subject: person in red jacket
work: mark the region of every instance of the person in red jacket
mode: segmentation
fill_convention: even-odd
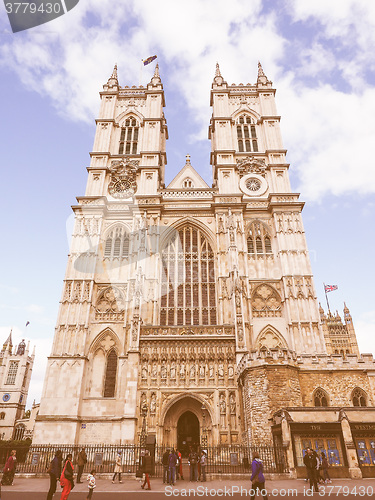
[[[67,500],[71,490],[74,486],[74,482],[73,478],[74,468],[72,462],[72,454],[68,454],[65,463],[60,479],[60,484],[63,489],[60,500]]]
[[[13,481],[15,473],[16,465],[16,450],[12,450],[10,455],[6,463],[3,471],[4,473],[1,482],[2,485],[13,485]]]

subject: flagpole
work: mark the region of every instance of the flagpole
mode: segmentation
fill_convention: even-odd
[[[325,283],[323,283],[324,287],[325,294],[328,310],[329,314],[330,312],[330,308],[328,300],[327,292],[326,291],[326,287]]]
[[[139,86],[141,85],[142,79],[142,74],[143,64],[144,66],[143,62],[143,58],[141,61],[141,65],[139,79]]]

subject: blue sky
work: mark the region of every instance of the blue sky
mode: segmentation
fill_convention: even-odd
[[[40,399],[46,361],[52,342],[68,252],[67,223],[76,197],[84,194],[89,156],[93,143],[100,91],[117,63],[120,85],[139,85],[141,60],[156,53],[166,96],[166,115],[170,138],[167,144],[166,181],[170,181],[185,163],[185,155],[189,152],[193,165],[207,182],[211,184],[210,145],[207,136],[210,115],[209,94],[217,60],[227,83],[255,83],[257,73],[257,61],[261,61],[266,74],[274,83],[284,145],[288,150],[292,186],[306,203],[303,216],[319,300],[324,303],[323,282],[339,285],[339,290],[329,294],[331,309],[342,311],[344,300],[351,310],[361,352],[374,352],[375,313],[373,285],[375,278],[373,251],[375,240],[375,166],[372,151],[375,135],[375,4],[366,0],[281,0],[277,1],[263,0],[203,0],[150,2],[146,0],[82,0],[67,15],[29,31],[12,34],[4,7],[0,4],[0,21],[1,169],[3,203],[0,294],[0,332],[4,340],[12,326],[15,342],[24,337],[36,345],[37,357],[28,403]],[[154,68],[154,63],[142,70],[141,84],[147,84]]]

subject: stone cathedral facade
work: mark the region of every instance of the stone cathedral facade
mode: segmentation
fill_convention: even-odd
[[[101,104],[85,195],[76,199],[75,224],[52,351],[49,358],[34,443],[137,443],[142,426],[141,409],[147,410],[147,431],[160,444],[183,447],[198,443],[203,431],[210,446],[277,442],[286,448],[290,467],[301,465],[302,449],[308,440],[319,439],[325,449],[334,449],[342,465],[357,475],[358,457],[347,458],[346,447],[355,441],[349,425],[370,420],[374,401],[375,364],[371,356],[359,358],[357,353],[334,354],[329,325],[317,302],[301,214],[303,203],[290,187],[285,150],[282,143],[274,89],[259,64],[256,84],[227,85],[217,65],[211,92],[212,117],[209,126],[213,183],[210,187],[196,171],[188,154],[185,165],[169,185],[165,186],[167,123],[164,115],[165,97],[158,67],[147,87],[120,87],[116,68],[101,93]]]

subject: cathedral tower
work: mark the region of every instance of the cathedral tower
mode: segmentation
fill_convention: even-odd
[[[35,351],[30,355],[28,342],[27,347],[23,339],[16,348],[13,348],[12,337],[11,332],[3,345],[0,355],[0,439],[5,440],[13,439],[15,422],[23,416],[25,408],[35,355]]]

